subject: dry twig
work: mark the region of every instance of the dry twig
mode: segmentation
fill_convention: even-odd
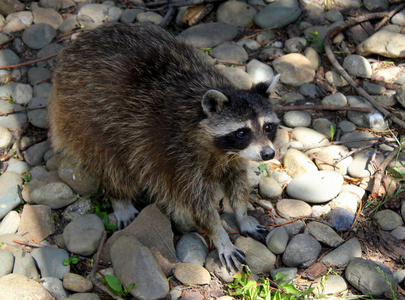
[[[55,54],[42,58],[30,61],[14,65],[2,66],[1,65],[0,69],[7,69],[16,68],[29,65],[35,64],[35,63],[47,60],[57,56],[59,54]]]

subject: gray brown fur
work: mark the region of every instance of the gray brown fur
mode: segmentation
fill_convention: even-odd
[[[178,41],[159,27],[151,25],[139,25],[131,26],[115,24],[106,26],[81,34],[73,43],[62,50],[59,56],[53,79],[53,88],[50,98],[48,112],[51,142],[56,151],[63,151],[82,165],[101,182],[115,199],[133,199],[136,194],[146,188],[164,210],[175,219],[191,218],[199,229],[206,231],[213,239],[228,266],[230,261],[236,265],[236,260],[243,260],[230,245],[220,223],[220,219],[214,200],[214,194],[221,186],[227,195],[240,220],[246,218],[246,204],[248,197],[246,166],[247,161],[236,153],[221,150],[213,145],[215,137],[214,127],[229,121],[240,121],[244,112],[238,112],[238,120],[224,113],[221,119],[213,120],[206,115],[211,113],[203,108],[201,103],[208,90],[217,90],[229,97],[249,97],[259,94],[256,90],[239,91],[199,53],[187,45]],[[244,233],[253,233],[250,224]],[[274,120],[270,106],[266,107]]]

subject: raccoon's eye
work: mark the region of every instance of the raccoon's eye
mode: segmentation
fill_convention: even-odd
[[[240,129],[236,131],[235,134],[237,137],[241,139],[246,136],[246,135],[248,131],[245,129]]]
[[[263,129],[265,133],[269,133],[273,131],[274,129],[274,124],[270,123],[268,123],[264,125],[263,128]]]

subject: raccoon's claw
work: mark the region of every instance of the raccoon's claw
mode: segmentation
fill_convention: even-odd
[[[228,251],[223,251],[219,252],[219,258],[222,265],[226,266],[227,270],[230,272],[236,271],[240,271],[242,269],[242,265],[247,265],[246,259],[245,258],[245,254],[239,249],[235,247],[232,248],[234,249],[228,249]]]
[[[251,237],[258,241],[263,242],[265,242],[266,237],[268,233],[268,231],[265,226],[260,225],[256,225],[256,230],[250,231],[246,231],[242,232],[242,235]]]
[[[111,199],[112,204],[117,221],[117,226],[121,229],[122,229],[129,225],[136,217],[139,213],[138,211],[133,205],[130,201],[121,200],[117,199]]]

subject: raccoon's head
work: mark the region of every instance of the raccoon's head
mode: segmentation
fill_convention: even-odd
[[[210,136],[214,147],[226,153],[236,153],[241,157],[255,161],[271,160],[275,154],[275,149],[272,142],[276,134],[279,121],[272,108],[270,101],[266,92],[267,86],[260,84],[250,90],[233,90],[220,92],[216,90],[210,90],[205,93],[202,100],[202,107],[206,117],[200,124]]]

